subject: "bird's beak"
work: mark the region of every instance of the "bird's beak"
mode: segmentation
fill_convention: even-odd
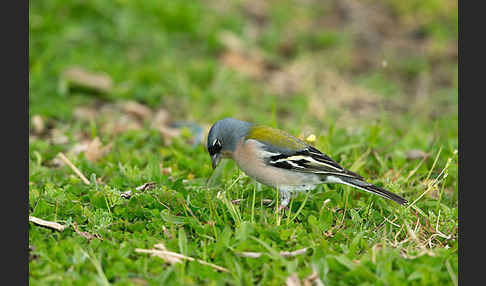
[[[212,166],[213,170],[217,167],[220,162],[222,158],[221,154],[219,153],[217,153],[211,156]]]

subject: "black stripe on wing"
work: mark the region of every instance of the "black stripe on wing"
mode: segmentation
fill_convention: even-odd
[[[338,170],[345,170],[339,164],[334,161],[328,156],[321,152],[317,149],[311,146],[309,146],[309,147],[303,150],[297,151],[290,153],[282,153],[278,155],[276,155],[269,157],[270,161],[277,161],[301,155],[299,156],[309,157],[317,161],[333,167]]]
[[[338,163],[333,160],[328,156],[317,149],[311,146],[308,147],[308,148],[300,152],[304,152],[307,155],[311,156],[314,159],[321,162],[332,166],[344,171],[344,167],[343,169]]]
[[[329,157],[310,145],[307,149],[286,154],[282,154],[271,156],[267,159],[267,163],[272,166],[285,169],[308,173],[312,173],[324,175],[336,175],[360,179],[364,178],[353,172],[347,170],[343,168]]]

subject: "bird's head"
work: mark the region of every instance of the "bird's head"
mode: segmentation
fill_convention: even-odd
[[[231,118],[225,118],[216,122],[210,129],[207,140],[207,149],[212,161],[212,168],[215,169],[223,158],[231,157],[239,141],[243,139],[247,134],[251,124],[247,122]]]

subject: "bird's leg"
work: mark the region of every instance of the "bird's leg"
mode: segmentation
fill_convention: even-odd
[[[259,183],[255,181],[256,187],[258,192],[261,192],[262,188],[262,185]]]
[[[279,190],[279,195],[280,193],[281,199],[280,205],[278,208],[276,212],[280,212],[280,211],[285,209],[286,210],[288,209],[288,205],[292,196],[292,194],[290,191],[284,190]]]
[[[277,212],[279,212],[283,210],[288,210],[288,206],[280,205],[276,211]]]

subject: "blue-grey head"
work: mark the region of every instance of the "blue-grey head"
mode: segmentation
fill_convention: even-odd
[[[231,118],[225,118],[216,122],[210,129],[207,140],[207,149],[211,158],[213,170],[217,167],[222,158],[232,157],[230,156],[236,149],[238,142],[244,138],[248,132],[252,124],[247,122]]]

